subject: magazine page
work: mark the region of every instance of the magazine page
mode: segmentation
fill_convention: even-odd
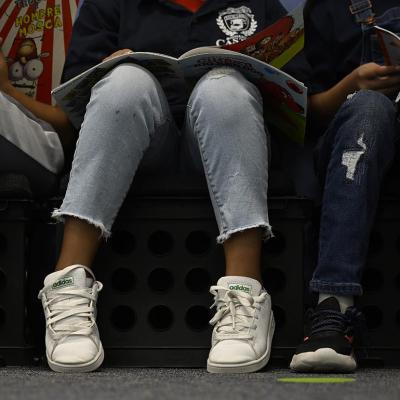
[[[232,50],[227,50],[221,47],[215,46],[203,46],[201,47],[195,48],[188,51],[184,53],[178,58],[179,60],[187,58],[195,55],[210,54],[228,54],[232,52]]]
[[[175,58],[155,53],[143,52],[137,52],[118,56],[102,62],[54,89],[52,93],[56,101],[68,115],[73,125],[78,129],[82,123],[87,104],[90,100],[91,90],[93,86],[118,64],[125,63],[135,63],[145,68],[156,76],[162,86],[167,80],[169,85],[175,80],[184,81],[179,67]]]
[[[216,67],[231,67],[237,69],[248,79],[257,85],[263,95],[267,120],[292,139],[300,143],[304,142],[307,107],[307,89],[303,84],[287,74],[270,65],[248,56],[234,52],[226,52],[226,50],[220,53],[216,52],[208,54],[199,54],[179,60],[182,69],[189,87],[193,86],[199,78],[210,70]]]
[[[3,40],[2,50],[8,64],[9,78],[13,86],[29,97],[48,104],[52,104],[51,89],[59,85],[65,58],[65,54],[71,35],[73,22],[76,16],[78,0],[60,0],[56,1],[38,0],[0,0],[0,36]]]
[[[400,65],[400,37],[394,33],[381,27],[375,26],[374,29],[378,37],[381,49],[384,56],[385,62],[388,65]]]
[[[304,46],[304,23],[303,14],[304,2],[296,8],[290,13],[265,29],[243,41],[233,44],[223,46],[223,48],[245,54],[277,67],[281,68],[293,58],[297,53],[301,51]]]

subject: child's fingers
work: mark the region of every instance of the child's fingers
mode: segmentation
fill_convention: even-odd
[[[397,75],[387,75],[380,77],[375,77],[375,78],[364,81],[364,84],[363,89],[376,90],[388,89],[400,84],[400,76],[399,74]]]
[[[123,49],[115,52],[109,56],[103,59],[103,61],[106,61],[119,56],[127,54],[133,54],[133,51],[129,49]]]
[[[400,82],[400,72],[399,74],[393,75],[394,74],[390,75],[384,76],[377,79],[380,82],[389,86],[393,86]]]
[[[376,75],[382,77],[390,75],[393,75],[400,74],[400,66],[379,66],[376,71]]]
[[[388,75],[372,80],[371,81],[371,89],[377,90],[386,89],[386,88],[391,89],[399,85],[400,85],[400,74],[396,75]]]

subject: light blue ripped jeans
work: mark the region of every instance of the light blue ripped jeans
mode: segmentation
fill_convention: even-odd
[[[93,87],[92,94],[82,125],[73,161],[68,188],[60,209],[54,211],[53,216],[61,220],[66,216],[73,216],[87,221],[99,228],[105,237],[110,235],[111,228],[137,170],[152,173],[159,171],[176,171],[182,154],[185,169],[205,174],[220,234],[217,239],[220,244],[236,232],[255,227],[263,228],[266,238],[271,234],[267,206],[268,164],[267,134],[264,123],[262,99],[258,89],[238,72],[229,68],[214,69],[200,79],[189,98],[183,127],[180,132],[175,123],[165,94],[157,80],[146,70],[134,64],[124,64],[117,67]]]

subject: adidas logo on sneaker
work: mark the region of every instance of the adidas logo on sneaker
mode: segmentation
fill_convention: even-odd
[[[74,283],[74,278],[72,277],[65,277],[61,279],[52,284],[52,289],[58,289],[63,287],[72,286]]]
[[[235,284],[235,283],[233,284],[229,284],[229,289],[232,290],[241,291],[250,294],[251,292],[251,286],[247,285],[239,284]]]

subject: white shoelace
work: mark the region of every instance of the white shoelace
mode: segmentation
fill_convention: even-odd
[[[256,324],[252,325],[253,320],[258,318],[255,313],[262,308],[260,304],[264,302],[267,295],[266,291],[257,296],[253,296],[243,292],[232,290],[222,286],[211,286],[210,291],[214,296],[214,302],[211,308],[217,306],[217,312],[210,322],[211,325],[216,325],[216,340],[229,339],[237,339],[252,340],[253,338],[251,331],[257,328]]]
[[[97,295],[102,289],[103,285],[99,282],[95,282],[91,288],[69,288],[54,290],[51,297],[47,297],[47,288],[42,289],[39,294],[39,298],[44,298],[44,306],[46,318],[46,326],[51,328],[55,335],[54,340],[63,340],[72,335],[91,335],[92,329],[96,322],[95,307],[97,299]],[[74,318],[73,322],[70,321]]]

